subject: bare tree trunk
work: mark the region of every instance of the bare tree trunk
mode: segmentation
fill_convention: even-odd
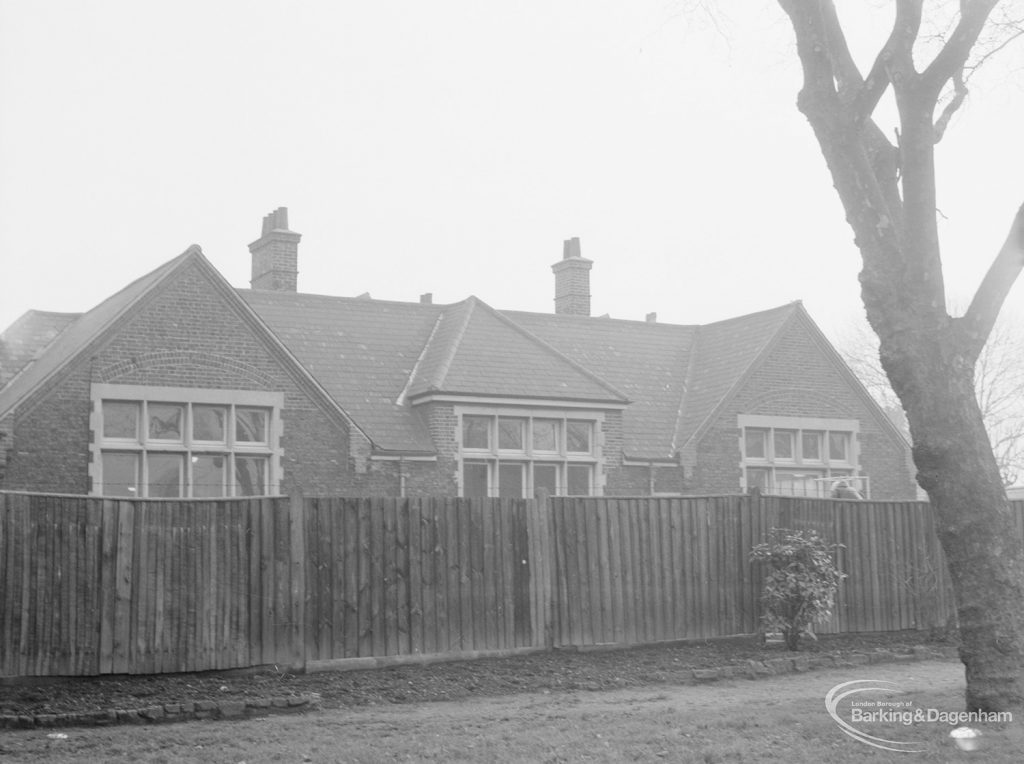
[[[961,95],[965,61],[997,0],[961,0],[959,21],[942,50],[923,72],[915,68],[913,48],[921,23],[921,0],[897,0],[893,31],[868,75],[862,77],[850,54],[832,0],[778,0],[792,22],[805,80],[797,104],[809,120],[827,163],[863,259],[860,281],[868,320],[880,341],[880,360],[907,414],[920,485],[927,491],[936,513],[936,524],[953,582],[961,631],[961,657],[966,670],[968,709],[994,711],[1024,707],[1024,557],[976,397],[973,379],[976,361],[1013,281],[1024,266],[1024,207],[1017,213],[1008,238],[964,316],[956,318],[947,313],[938,238],[934,148],[951,116],[950,106],[934,121],[941,89],[952,80]],[[892,86],[901,120],[897,146],[892,145],[870,117],[882,95]],[[963,101],[954,98],[952,110]]]
[[[1024,582],[1019,538],[974,394],[973,377],[968,368],[957,371],[953,359],[933,358],[938,354],[933,350],[929,359],[918,356],[913,362],[889,362],[890,374],[904,388],[901,398],[907,411],[914,443],[913,454],[920,485],[927,491],[936,515],[936,525],[953,583],[961,636],[960,656],[966,670],[966,708],[973,710],[997,711],[1024,707]],[[903,381],[906,367],[913,365],[921,380],[908,384]]]

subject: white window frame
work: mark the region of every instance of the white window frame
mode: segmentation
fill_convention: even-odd
[[[741,490],[748,491],[748,469],[768,470],[768,492],[773,493],[780,483],[793,481],[776,481],[776,471],[786,476],[806,470],[806,480],[815,482],[819,488],[814,495],[827,497],[833,480],[843,479],[852,480],[860,486],[866,499],[869,479],[861,474],[859,462],[859,421],[854,419],[834,419],[741,414],[736,418],[739,430]],[[746,454],[746,431],[753,429],[766,432],[764,457],[751,457]],[[793,432],[793,457],[775,457],[775,431]],[[830,433],[841,433],[846,436],[847,452],[845,460],[832,459],[829,444]],[[818,458],[805,458],[803,452],[803,436],[806,431],[818,433]]]
[[[464,463],[486,463],[488,467],[488,495],[498,497],[500,469],[501,463],[514,463],[523,465],[523,497],[532,497],[535,490],[534,465],[550,465],[556,468],[557,495],[568,495],[568,466],[573,465],[589,466],[589,496],[603,495],[603,431],[604,415],[602,411],[579,409],[564,410],[507,406],[485,406],[455,405],[458,462],[457,479],[459,496],[465,496],[464,475]],[[463,443],[463,419],[468,416],[489,418],[488,448],[466,448]],[[506,418],[524,420],[522,449],[499,448],[499,419]],[[533,426],[535,420],[548,420],[558,422],[555,450],[534,449]],[[586,422],[589,426],[590,451],[568,451],[567,422]]]
[[[89,468],[93,495],[104,495],[103,453],[135,454],[137,458],[138,498],[149,498],[148,455],[179,454],[183,459],[181,498],[229,498],[235,495],[235,458],[254,457],[267,460],[263,490],[266,495],[277,495],[280,489],[282,448],[281,448],[283,393],[276,392],[102,384],[91,385],[90,442],[91,461]],[[208,455],[225,457],[224,493],[222,497],[193,497],[193,465],[199,457]],[[136,438],[105,438],[103,432],[103,401],[116,401],[135,404],[139,407]],[[146,412],[152,404],[180,405],[184,408],[180,439],[149,438]],[[193,439],[193,406],[221,406],[227,412],[223,442]],[[239,440],[236,436],[236,417],[238,410],[257,409],[267,412],[266,439],[262,442]]]

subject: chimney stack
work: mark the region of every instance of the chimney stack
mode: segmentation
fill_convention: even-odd
[[[592,261],[582,257],[579,237],[575,237],[564,241],[563,250],[563,259],[552,266],[555,277],[555,314],[590,316],[590,302],[590,287],[589,272],[592,266]]]
[[[433,294],[428,292],[428,293],[421,294],[419,300],[421,304],[432,304],[433,300]]]
[[[645,319],[647,323],[657,323],[657,312],[651,312],[647,313]]]
[[[292,292],[297,292],[297,250],[301,234],[288,230],[287,208],[280,207],[263,218],[261,237],[249,245],[252,261],[251,279],[250,284],[253,289]]]

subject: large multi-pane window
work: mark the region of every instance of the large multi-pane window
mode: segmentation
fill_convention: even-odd
[[[547,414],[522,414],[511,411],[507,413],[462,413],[460,417],[460,464],[461,492],[464,497],[495,496],[518,498],[531,496],[539,489],[544,488],[552,495],[593,495],[596,491],[599,457],[596,441],[599,419],[572,416],[560,417]]]
[[[867,478],[859,473],[856,452],[856,435],[858,428],[857,420],[830,420],[740,415],[740,420],[744,489],[757,488],[766,493],[802,496],[829,496],[833,483],[843,480],[861,489],[866,494]]]
[[[276,491],[275,425],[280,405],[275,394],[97,385],[94,390],[94,465],[92,469],[94,492],[102,495],[155,498],[206,498],[265,495]]]

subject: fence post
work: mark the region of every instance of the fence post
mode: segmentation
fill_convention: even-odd
[[[551,519],[551,507],[548,489],[540,488],[535,491],[535,499],[531,503],[533,509],[529,528],[535,554],[533,562],[533,574],[537,580],[534,589],[535,595],[538,599],[538,606],[535,611],[539,617],[535,627],[535,642],[551,649],[554,643],[553,624],[553,579],[552,572],[553,564],[550,527]]]
[[[304,670],[306,661],[305,605],[306,589],[306,544],[305,521],[305,502],[301,490],[294,490],[289,496],[290,571],[291,599],[289,616],[291,623],[289,653],[291,667],[295,670]]]

